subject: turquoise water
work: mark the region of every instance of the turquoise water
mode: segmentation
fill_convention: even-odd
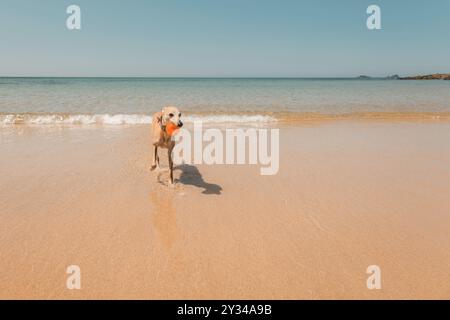
[[[0,112],[3,116],[34,113],[49,115],[57,114],[91,115],[98,114],[149,115],[167,105],[177,105],[184,113],[236,115],[246,114],[263,115],[274,113],[303,113],[310,112],[328,114],[343,114],[365,112],[424,112],[441,113],[450,112],[450,81],[355,80],[349,79],[202,79],[190,78],[186,79],[166,78],[0,78]]]

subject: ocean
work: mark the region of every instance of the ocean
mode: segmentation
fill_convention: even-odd
[[[167,105],[174,105],[184,112],[184,120],[191,121],[201,119],[211,122],[261,122],[328,117],[362,117],[367,118],[394,115],[398,117],[416,115],[435,118],[446,117],[450,114],[450,81],[417,81],[373,79],[369,80],[351,79],[231,78],[0,78],[0,124],[6,125],[23,124],[143,124],[151,122],[151,114]]]

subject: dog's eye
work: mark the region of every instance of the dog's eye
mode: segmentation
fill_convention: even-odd
[[[174,115],[173,113],[170,113],[169,116],[170,117],[172,118]]]
[[[179,113],[179,117],[181,117],[181,113]]]

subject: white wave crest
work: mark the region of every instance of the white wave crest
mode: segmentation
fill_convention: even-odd
[[[0,114],[0,124],[5,125],[27,124],[34,125],[127,125],[150,124],[152,121],[152,115],[134,114],[118,114],[114,115],[104,114],[97,114],[91,115],[85,114],[71,115],[49,114],[38,115],[36,114]],[[183,121],[187,123],[192,123],[197,121],[201,121],[205,123],[264,123],[276,121],[276,119],[270,116],[264,115],[196,115],[183,117]]]
[[[270,116],[264,115],[213,115],[209,116],[205,115],[206,116],[188,116],[184,117],[184,121],[192,123],[192,122],[201,121],[207,123],[263,123],[276,121],[276,119]]]

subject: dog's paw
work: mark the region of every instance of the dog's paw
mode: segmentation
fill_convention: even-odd
[[[160,164],[155,164],[157,165],[153,165],[150,167],[150,171],[154,171],[161,172],[162,170],[160,166],[158,165]]]

